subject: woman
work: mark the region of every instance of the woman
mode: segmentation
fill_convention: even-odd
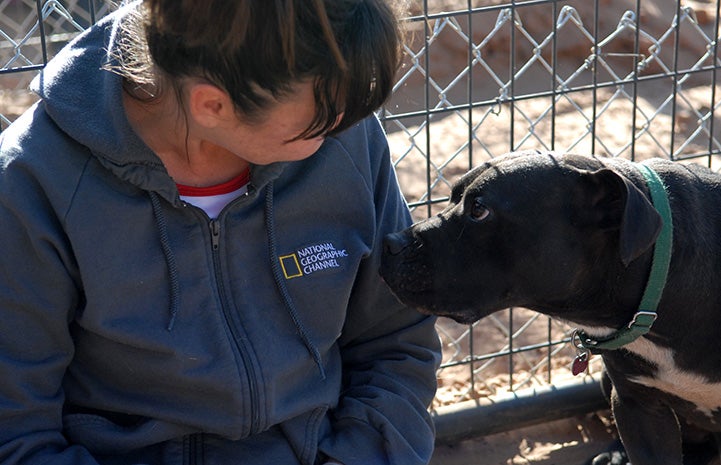
[[[378,277],[379,244],[385,234],[406,226],[411,221],[394,177],[385,137],[371,113],[388,97],[398,60],[399,36],[393,11],[381,0],[317,0],[239,1],[147,0],[126,5],[79,37],[48,64],[32,85],[42,100],[0,135],[0,241],[5,247],[0,273],[0,465],[14,464],[404,464],[426,464],[432,451],[433,427],[426,409],[434,393],[439,350],[433,320],[400,306]]]

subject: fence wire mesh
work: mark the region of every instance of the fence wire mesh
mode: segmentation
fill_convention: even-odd
[[[486,0],[411,0],[405,23],[409,32],[405,48],[406,56],[391,99],[378,114],[386,127],[399,180],[417,220],[433,214],[446,204],[451,184],[466,170],[506,151],[529,148],[627,157],[636,160],[653,157],[706,164],[717,170],[719,152],[717,75],[720,65],[718,46],[720,0],[538,0],[516,1]],[[572,377],[568,366],[574,355],[568,326],[518,307],[500,312],[468,327],[441,320],[437,326],[445,347],[435,407],[535,386],[546,386]],[[35,100],[27,91],[28,82],[56,51],[94,21],[113,9],[115,2],[99,0],[0,0],[0,131]],[[601,370],[597,358],[591,362],[587,376]]]
[[[27,90],[28,84],[35,75],[59,49],[79,33],[114,8],[114,2],[98,0],[69,0],[65,1],[47,0],[0,0],[0,132],[16,117],[36,99]]]

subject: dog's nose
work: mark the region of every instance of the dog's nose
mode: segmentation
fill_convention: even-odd
[[[408,236],[401,231],[401,232],[392,233],[385,236],[383,242],[383,247],[385,252],[391,255],[398,255],[408,246],[409,242]]]

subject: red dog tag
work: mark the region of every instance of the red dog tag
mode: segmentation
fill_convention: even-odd
[[[583,352],[578,354],[575,358],[572,363],[571,370],[574,376],[579,374],[586,370],[588,366],[588,354],[585,352]]]

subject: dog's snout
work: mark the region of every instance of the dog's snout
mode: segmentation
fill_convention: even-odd
[[[383,242],[384,251],[391,255],[398,255],[408,246],[410,242],[407,235],[402,231],[400,232],[392,233],[385,236]]]

